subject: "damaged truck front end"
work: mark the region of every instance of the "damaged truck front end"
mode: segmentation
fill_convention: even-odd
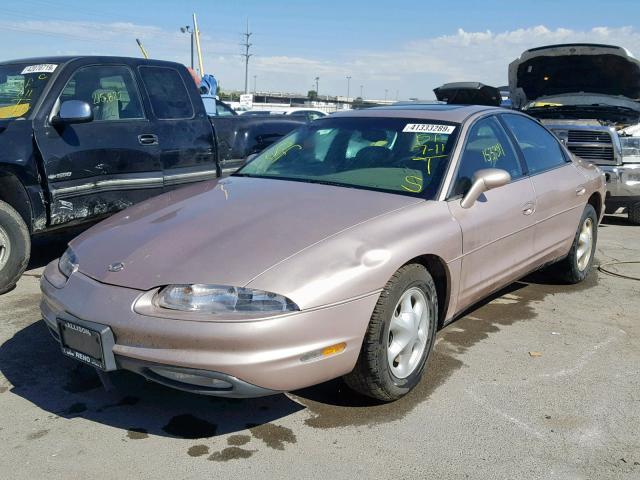
[[[509,66],[509,90],[515,107],[537,118],[557,135],[573,154],[600,167],[605,173],[608,189],[606,203],[608,212],[612,213],[622,207],[627,211],[630,221],[640,224],[640,62],[622,47],[592,44],[566,44],[541,47],[527,50]]]

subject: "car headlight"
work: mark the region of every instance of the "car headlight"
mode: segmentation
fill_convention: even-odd
[[[67,248],[67,249],[64,253],[59,260],[58,267],[60,271],[65,277],[69,278],[78,268],[78,261],[76,256],[74,252],[71,248]]]
[[[174,310],[211,313],[261,312],[273,313],[295,311],[299,310],[298,306],[286,297],[273,293],[253,289],[220,285],[192,284],[194,285],[170,285],[164,288],[158,293],[156,301],[159,307]]]

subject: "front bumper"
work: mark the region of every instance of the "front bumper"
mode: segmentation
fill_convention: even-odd
[[[45,322],[57,338],[56,318],[90,321],[111,327],[115,340],[112,350],[117,368],[134,371],[152,380],[175,388],[212,395],[235,397],[259,396],[302,388],[329,380],[350,372],[355,365],[369,320],[380,293],[376,293],[327,307],[250,321],[234,321],[217,318],[213,321],[199,321],[152,317],[135,312],[132,305],[145,292],[101,283],[79,272],[74,273],[62,288],[55,288],[61,284],[56,262],[52,262],[46,269],[41,281],[42,298],[41,309]],[[231,388],[204,388],[172,380],[157,374],[157,367],[174,370],[185,374],[207,376],[231,384]],[[303,362],[300,357],[310,352],[343,342],[347,345],[342,353],[315,360]]]
[[[633,202],[635,196],[635,201],[640,201],[640,164],[625,164],[615,166],[599,165],[605,174],[607,186],[607,204]]]

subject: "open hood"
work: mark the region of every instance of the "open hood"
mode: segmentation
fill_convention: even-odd
[[[520,108],[530,102],[543,97],[575,93],[586,93],[625,97],[635,101],[640,100],[640,62],[631,55],[626,49],[616,46],[593,44],[564,44],[534,48],[526,51],[509,65],[509,85],[510,95],[516,108]]]
[[[501,102],[501,96],[500,92],[497,88],[477,82],[456,82],[445,84],[433,90],[436,96],[437,100],[446,102],[448,104],[480,105],[491,106],[499,106]]]

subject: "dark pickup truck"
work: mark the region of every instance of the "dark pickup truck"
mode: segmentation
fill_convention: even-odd
[[[215,178],[238,168],[248,156],[261,150],[299,125],[302,121],[265,118],[261,121],[245,122],[239,117],[219,118],[208,116],[194,80],[185,67],[176,63],[135,58],[82,56],[78,57],[50,57],[0,62],[0,294],[12,288],[28,264],[31,235],[96,220],[145,199],[184,184]],[[218,128],[217,121],[225,123]]]

